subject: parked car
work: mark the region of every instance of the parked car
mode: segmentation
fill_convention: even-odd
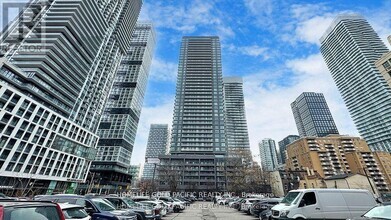
[[[65,220],[64,215],[59,205],[51,202],[22,201],[19,201],[2,199],[0,202],[0,220],[22,220],[26,219],[27,220]]]
[[[256,217],[259,217],[260,213],[266,210],[269,210],[274,206],[278,204],[282,201],[282,198],[266,198],[268,199],[264,199],[259,202],[253,203],[253,204],[250,209],[251,216],[252,215]]]
[[[229,207],[236,209],[238,209],[239,206],[244,199],[242,198],[237,198],[237,199],[230,203],[229,202]]]
[[[150,198],[145,196],[141,196],[139,197],[132,197],[131,199],[136,202],[147,201],[153,200]]]
[[[217,204],[222,205],[227,205],[228,203],[228,198],[219,198],[221,199],[217,199]]]
[[[154,205],[148,204],[144,204],[137,202],[134,201],[128,197],[121,197],[130,207],[135,208],[140,208],[145,210],[147,215],[155,216],[156,215],[155,210],[153,206]]]
[[[185,209],[185,202],[180,201],[176,200],[172,199],[174,198],[168,197],[158,197],[157,200],[159,201],[163,201],[167,203],[172,204],[172,208],[174,212],[178,212]]]
[[[155,212],[157,213],[156,215],[156,219],[160,219],[167,214],[167,210],[166,207],[164,207],[162,203],[157,201],[147,200],[143,200],[145,201],[140,201],[140,203],[144,204],[148,204],[153,206],[156,210]]]
[[[5,194],[1,193],[0,194],[0,199],[7,199],[8,198]]]
[[[65,220],[70,220],[74,219],[83,220],[90,220],[91,218],[85,210],[83,206],[73,204],[65,203],[59,203],[60,208],[61,208],[65,218]]]
[[[259,220],[272,220],[272,213],[271,209],[266,210],[262,211],[259,215]]]
[[[375,219],[373,220],[381,219],[386,220],[384,219],[389,219],[391,220],[391,202],[385,202],[387,203],[380,204],[374,207],[361,216],[359,217],[353,218],[352,220],[368,220]]]
[[[250,209],[253,203],[256,203],[262,200],[258,198],[248,198],[246,199],[245,199],[243,203],[241,205],[241,211],[246,212],[248,214],[250,214]]]
[[[116,210],[111,203],[107,200],[103,198],[73,195],[68,195],[57,195],[43,196],[37,199],[40,201],[52,201],[58,203],[64,203],[75,204],[83,206],[88,214],[92,217],[92,220],[100,220],[98,219],[113,220],[123,219],[130,220],[136,220],[136,215],[134,211],[128,210]]]
[[[174,201],[182,203],[184,206],[187,206],[191,204],[191,202],[183,198],[175,197],[177,198],[173,198]]]
[[[132,211],[136,213],[137,220],[141,220],[154,219],[156,215],[152,215],[152,211],[151,209],[145,210],[144,208],[135,206],[132,206],[127,202],[123,199],[119,197],[107,196],[102,197],[106,199],[109,201],[113,204],[116,209],[121,210],[127,209]]]
[[[295,219],[299,218],[308,219],[345,219],[358,217],[362,215],[371,208],[376,205],[375,197],[367,190],[345,189],[302,189],[300,190],[291,190],[280,203],[272,208],[272,217],[276,219],[284,219],[288,218]]]
[[[235,208],[239,211],[241,211],[242,205],[242,204],[246,202],[246,200],[244,197],[243,199],[239,201]]]

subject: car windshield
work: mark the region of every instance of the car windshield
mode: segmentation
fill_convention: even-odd
[[[83,218],[88,217],[88,215],[84,208],[80,208],[76,207],[77,208],[71,208],[63,210],[64,215],[65,217],[65,219],[79,219]]]
[[[136,206],[137,205],[140,207],[144,208],[148,208],[153,209],[154,206],[150,204],[146,203],[136,202]]]
[[[370,210],[365,214],[364,213],[364,217],[370,218],[383,219],[391,219],[390,212],[391,214],[391,205],[387,205],[385,206],[379,206],[375,207]]]
[[[301,193],[299,192],[289,192],[284,198],[281,202],[281,203],[285,203],[286,204],[291,205],[298,196]]]
[[[106,200],[101,198],[94,198],[90,200],[95,204],[95,205],[99,207],[100,210],[105,211],[112,211],[116,209]]]
[[[123,202],[124,201],[130,206],[136,206],[137,205],[136,202],[135,202],[132,200],[128,198],[123,198]]]

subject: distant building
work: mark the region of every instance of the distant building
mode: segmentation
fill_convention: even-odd
[[[279,164],[285,164],[286,160],[286,149],[288,145],[297,140],[301,138],[297,135],[289,135],[282,140],[278,142],[279,148],[279,152],[278,150],[279,156]]]
[[[364,140],[358,137],[353,137],[337,135],[331,135],[326,137],[307,137],[296,141],[288,146],[287,153],[286,169],[291,170],[311,169],[317,172],[321,178],[325,178],[337,175],[346,174],[359,174],[366,175],[366,174],[374,179],[377,189],[381,192],[385,192],[389,190],[386,182],[377,162],[376,161],[373,154]]]
[[[142,178],[145,179],[153,179],[154,175],[154,170],[155,172],[155,176],[157,176],[155,166],[157,166],[153,163],[149,163],[151,158],[152,159],[156,159],[160,157],[158,156],[165,155],[168,151],[170,135],[169,128],[167,124],[151,124],[149,134],[146,150],[145,161],[143,173]]]
[[[274,172],[270,172],[270,183],[272,190],[273,195],[279,197],[284,197],[285,195],[283,187],[283,183],[281,178],[280,171],[272,171]]]
[[[379,191],[374,187],[373,189],[370,185],[375,186],[375,183],[373,179],[369,177],[369,178],[364,175],[358,174],[342,174],[340,175],[336,175],[325,178],[324,181],[327,188],[348,189],[365,189],[374,194],[378,196],[380,196],[380,195]]]
[[[391,89],[375,64],[383,55],[389,52],[387,47],[364,17],[357,15],[344,14],[339,16],[334,20],[321,39],[321,52],[340,93],[361,136],[365,139],[372,150],[377,151],[386,151],[391,152]]]
[[[383,77],[386,81],[389,87],[391,87],[391,52],[387,52],[378,59],[375,63],[376,68],[377,68]],[[391,40],[391,36],[390,35],[389,40]]]
[[[326,136],[330,134],[339,134],[333,118],[330,111],[323,94],[321,93],[307,92],[303,92],[291,105],[292,110],[296,124],[300,137],[305,137],[309,136],[320,137]]]
[[[379,152],[373,152],[373,155],[376,161],[383,176],[389,187],[391,187],[391,153],[386,152],[382,152],[378,151]]]
[[[140,174],[141,169],[141,165],[130,165],[128,173],[132,176],[132,181],[131,183],[132,187],[136,187],[137,186],[139,181],[140,181],[141,173]]]
[[[243,82],[242,78],[238,77],[223,77],[223,89],[224,93],[225,109],[225,127],[228,150],[229,153],[236,150],[243,151],[241,150],[246,150],[250,153],[250,147],[248,133],[247,123],[246,119],[244,98],[243,89]]]
[[[261,166],[263,171],[273,171],[277,169],[278,168],[277,153],[275,143],[275,141],[271,139],[267,138],[268,139],[264,139],[260,142],[259,143],[259,149],[261,162]]]

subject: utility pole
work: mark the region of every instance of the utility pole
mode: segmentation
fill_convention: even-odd
[[[155,162],[154,164],[153,176],[152,181],[152,191],[155,191],[155,173],[157,164]]]
[[[376,195],[376,192],[373,186],[371,181],[370,180],[369,175],[368,177],[367,172],[365,168],[363,166],[363,170],[365,174],[365,175],[367,178],[372,190],[374,195]]]

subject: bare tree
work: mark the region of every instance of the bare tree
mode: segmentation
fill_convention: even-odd
[[[172,192],[176,192],[180,181],[181,173],[180,169],[177,169],[180,167],[168,165],[160,165],[158,169],[158,180],[161,184],[158,185],[164,185],[168,186],[168,190],[169,190]]]
[[[262,192],[262,187],[265,183],[266,178],[258,164],[252,160],[251,152],[245,149],[236,149],[230,151],[229,156],[226,161],[227,191],[234,192],[238,195],[244,192]]]
[[[138,184],[138,189],[139,187],[140,191],[145,193],[151,195],[154,190],[154,182],[150,179],[143,179],[141,180],[140,180]]]

